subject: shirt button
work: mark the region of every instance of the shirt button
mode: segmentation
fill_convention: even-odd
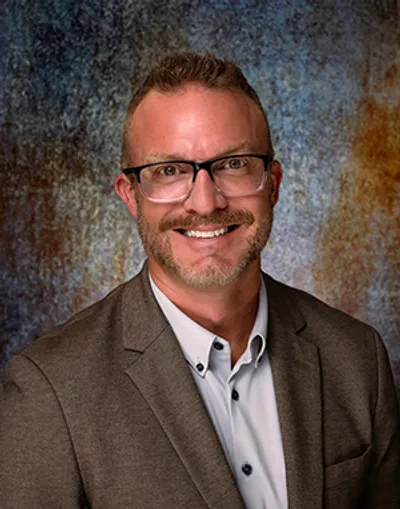
[[[216,350],[221,350],[225,347],[224,346],[223,344],[219,342],[215,342],[214,345],[213,345]]]
[[[234,389],[233,388],[231,395],[232,399],[236,401],[240,400],[239,399],[239,393]]]
[[[202,372],[204,369],[204,365],[202,363],[198,363],[196,366],[196,369],[200,372]]]
[[[253,467],[250,464],[246,463],[242,466],[242,470],[243,472],[246,476],[250,476],[251,475],[253,471]]]

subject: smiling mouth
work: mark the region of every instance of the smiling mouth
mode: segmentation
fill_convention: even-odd
[[[185,236],[192,238],[201,238],[206,239],[213,238],[227,234],[236,229],[240,225],[231,225],[231,226],[220,228],[213,230],[206,230],[208,231],[200,230],[191,230],[177,229],[176,231],[180,233]]]

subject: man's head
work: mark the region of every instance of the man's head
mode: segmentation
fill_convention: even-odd
[[[269,155],[273,154],[267,120],[257,96],[235,64],[217,59],[209,55],[183,54],[165,58],[158,66],[135,95],[130,105],[124,130],[123,155],[123,167],[135,167],[163,162],[163,165],[152,166],[150,172],[161,172],[166,196],[172,196],[169,187],[170,183],[185,176],[185,170],[171,161],[191,161],[198,163],[229,156],[229,161],[215,171],[200,169],[195,175],[195,181],[181,200],[152,201],[154,196],[145,195],[143,186],[135,176],[118,175],[115,185],[117,192],[137,219],[139,231],[149,259],[149,267],[153,276],[169,278],[177,282],[197,287],[205,287],[226,284],[235,280],[248,270],[259,271],[261,251],[268,239],[272,223],[273,207],[277,200],[282,167],[275,161],[262,167],[263,160],[258,160],[255,179],[261,180],[251,188],[245,169],[237,171],[243,160],[234,157],[242,154]],[[139,178],[147,171],[140,169]]]
[[[134,93],[127,110],[123,132],[121,164],[122,168],[129,166],[130,144],[135,142],[129,137],[131,119],[138,105],[151,90],[156,90],[160,92],[170,92],[178,90],[189,84],[196,83],[210,89],[225,91],[241,91],[256,103],[262,113],[268,127],[267,132],[268,154],[274,154],[267,118],[257,93],[249,83],[236,63],[230,60],[222,60],[208,53],[201,54],[185,52],[164,56],[151,71],[145,80]]]

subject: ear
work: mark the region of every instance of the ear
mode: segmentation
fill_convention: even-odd
[[[283,175],[282,167],[280,162],[275,160],[271,162],[270,167],[271,177],[272,183],[271,188],[273,203],[275,206],[278,201],[279,197],[279,189],[282,179],[282,173]]]
[[[128,177],[125,174],[121,173],[116,176],[114,184],[115,191],[119,196],[125,203],[127,207],[131,214],[135,217],[137,216],[137,206],[135,198],[135,194],[137,191],[137,185],[136,187],[131,183]]]

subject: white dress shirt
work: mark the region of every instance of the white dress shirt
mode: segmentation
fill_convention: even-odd
[[[170,299],[158,288],[150,277],[151,287],[160,306],[175,334],[185,357],[190,366],[197,387],[203,399],[221,443],[247,509],[287,509],[287,498],[286,477],[283,447],[271,368],[266,343],[268,315],[266,287],[262,278],[259,296],[259,307],[255,322],[245,351],[232,369],[230,345],[226,340],[215,335],[192,320],[174,305]]]

